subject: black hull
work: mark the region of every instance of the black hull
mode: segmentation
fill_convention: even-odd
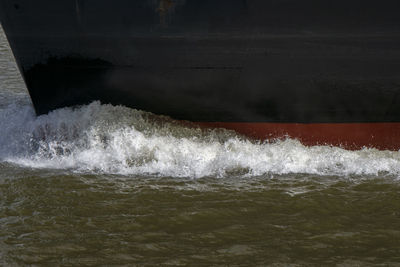
[[[400,123],[400,2],[396,0],[339,0],[333,1],[311,0],[71,0],[0,0],[0,18],[38,114],[43,114],[60,107],[85,104],[97,99],[104,103],[119,104],[181,119],[199,122],[290,123]]]

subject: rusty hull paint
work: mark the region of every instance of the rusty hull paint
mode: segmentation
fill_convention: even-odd
[[[296,123],[245,123],[241,122],[237,123],[227,122],[201,122],[197,125],[207,128],[223,128],[232,130],[249,137],[261,140],[268,140],[272,141],[278,139],[294,138],[298,140],[303,144],[308,146],[323,145],[339,146],[345,149],[354,150],[358,150],[364,148],[376,148],[382,150],[389,150],[396,151],[400,149],[400,123],[312,123],[308,124]]]

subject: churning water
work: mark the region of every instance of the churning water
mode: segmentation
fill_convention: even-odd
[[[12,163],[21,166],[37,168],[64,169],[78,173],[168,176],[194,178],[211,177],[225,177],[236,176],[247,177],[263,175],[301,173],[305,174],[346,176],[353,175],[369,175],[396,176],[400,175],[400,153],[370,149],[358,151],[347,151],[339,148],[326,146],[306,147],[294,139],[269,143],[261,143],[252,141],[223,130],[202,130],[198,128],[182,126],[178,123],[143,112],[119,106],[101,105],[98,101],[89,105],[73,109],[67,108],[54,111],[47,115],[36,117],[30,104],[11,104],[0,110],[0,159],[4,162]]]
[[[36,116],[3,34],[0,33],[0,264],[5,265],[272,265],[277,266],[296,265],[331,265],[350,266],[379,265],[400,266],[400,152],[380,151],[373,149],[350,151],[328,146],[305,147],[296,140],[259,143],[226,130],[207,130],[180,124],[171,119],[124,107],[107,105],[96,102],[80,107],[60,109],[43,116]]]

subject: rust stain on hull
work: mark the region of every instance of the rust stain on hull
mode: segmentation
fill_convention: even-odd
[[[164,27],[167,27],[168,25],[168,17],[173,13],[175,9],[178,4],[182,4],[186,1],[182,0],[181,1],[167,0],[160,0],[156,9],[156,12],[159,13],[160,21],[160,25]]]

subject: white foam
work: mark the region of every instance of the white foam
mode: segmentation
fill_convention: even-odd
[[[385,174],[398,176],[400,172],[400,153],[370,149],[365,149],[358,151],[347,151],[339,148],[326,146],[306,147],[295,140],[287,140],[274,143],[256,143],[227,131],[207,131],[181,126],[164,118],[160,118],[144,112],[118,106],[102,105],[97,101],[89,105],[74,109],[67,108],[54,111],[47,115],[36,117],[30,105],[12,104],[0,110],[0,161],[36,168],[68,169],[77,172],[154,175],[195,178],[209,176],[252,176],[268,174],[278,174],[301,173],[321,175],[378,175]]]

